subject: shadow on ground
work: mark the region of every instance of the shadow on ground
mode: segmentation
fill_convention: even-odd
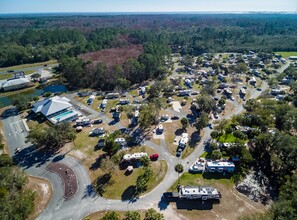
[[[195,133],[194,131],[190,137],[190,140],[189,145],[192,149],[194,147],[200,142],[201,138],[200,133],[197,131],[195,131]]]
[[[160,211],[165,210],[167,209],[170,203],[171,202],[164,199],[161,199],[158,204],[158,209],[159,207]]]
[[[134,199],[136,199],[135,194],[136,196],[136,187],[133,185],[131,185],[127,188],[126,189],[121,196],[121,200],[124,201],[128,201],[129,199],[129,202],[133,200]]]
[[[88,184],[90,185],[87,185],[84,191],[84,195],[83,195],[82,199],[90,198],[94,198],[96,195],[96,191],[95,193],[94,188],[92,184]]]
[[[13,161],[18,165],[24,168],[25,169],[27,169],[33,166],[39,167],[44,164],[48,161],[55,155],[58,153],[55,151],[51,151],[48,149],[42,149],[38,150],[34,145],[32,145],[28,147],[23,149],[18,153],[13,156]]]
[[[92,164],[91,165],[89,168],[89,169],[94,171],[95,170],[96,170],[100,167],[102,159],[104,159],[106,156],[106,154],[104,154],[100,155],[97,159],[96,157],[96,161]]]
[[[220,201],[213,200],[209,200],[205,201],[201,200],[177,200],[176,203],[176,207],[177,209],[192,210],[211,210],[213,208],[213,204],[215,204],[219,202]]]

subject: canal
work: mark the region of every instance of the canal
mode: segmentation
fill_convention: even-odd
[[[42,94],[46,92],[56,93],[60,93],[67,92],[67,88],[63,85],[50,85],[38,90],[37,88],[27,91],[22,92],[22,90],[18,91],[18,93],[8,96],[6,96],[0,97],[0,108],[8,106],[12,103],[13,98],[20,95],[24,97],[32,98],[32,97],[44,95]]]

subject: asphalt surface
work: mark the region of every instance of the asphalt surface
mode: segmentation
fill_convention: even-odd
[[[23,68],[14,70],[14,72],[25,71],[23,72],[27,71],[31,71],[34,70],[32,71],[37,71],[41,68],[45,68],[42,64],[41,66],[37,66],[33,67]],[[56,66],[59,64],[50,64],[45,67],[51,67],[51,68]],[[0,71],[0,75],[1,74],[9,73],[7,71]]]
[[[158,206],[161,211],[166,209],[168,205],[161,201],[162,194],[167,191],[170,186],[178,179],[177,173],[175,172],[174,167],[177,163],[183,163],[185,172],[187,172],[192,163],[204,152],[205,144],[210,138],[211,128],[205,128],[204,133],[199,144],[191,155],[185,159],[181,159],[171,155],[168,151],[166,145],[165,140],[161,140],[160,146],[148,140],[144,140],[143,144],[157,151],[161,158],[167,162],[168,170],[162,182],[157,187],[147,194],[139,198],[127,201],[115,200],[106,199],[96,195],[93,190],[91,185],[91,181],[87,171],[81,162],[73,158],[62,155],[36,151],[30,143],[25,143],[25,139],[28,133],[25,128],[20,116],[16,115],[2,119],[3,127],[8,146],[11,154],[16,162],[30,175],[36,176],[48,179],[53,184],[53,193],[52,198],[48,206],[38,218],[44,220],[77,219],[81,219],[88,214],[101,210],[131,210],[146,209]],[[49,172],[45,167],[52,162],[57,162],[62,163],[71,168],[77,177],[78,183],[78,191],[72,198],[67,200],[63,197],[64,193],[63,181],[59,175]],[[97,112],[87,106],[80,103],[73,99],[73,95],[67,95],[67,98],[70,98],[72,102],[77,102],[77,105],[89,111],[93,116],[100,117],[106,122],[112,121],[102,113]],[[221,118],[228,118],[243,111],[242,104],[235,103],[235,110],[230,114]],[[257,98],[262,92],[252,88],[251,93],[251,98]],[[20,147],[21,151],[15,155],[15,149]],[[182,112],[176,114],[182,117],[187,116]],[[116,126],[120,128],[124,127],[118,122]],[[263,83],[262,90],[266,88],[267,84]]]

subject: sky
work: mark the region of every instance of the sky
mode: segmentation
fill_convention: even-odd
[[[210,12],[235,12],[258,11],[297,12],[297,0],[0,0],[0,14],[11,13],[33,13],[56,12],[201,12],[205,11]]]

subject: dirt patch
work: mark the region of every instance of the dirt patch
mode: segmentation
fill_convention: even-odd
[[[117,48],[105,49],[99,51],[88,53],[83,54],[79,56],[82,60],[86,61],[90,60],[94,62],[91,64],[95,66],[99,63],[103,63],[109,68],[114,67],[112,66],[118,65],[122,66],[129,58],[136,58],[143,53],[143,46],[139,44],[137,45],[130,45],[126,47],[121,48]]]
[[[66,199],[70,199],[76,193],[78,189],[76,176],[73,170],[64,164],[60,163],[50,163],[47,167],[48,170],[57,174],[61,177],[64,183],[64,196]]]
[[[35,204],[34,213],[29,216],[28,219],[28,220],[32,220],[38,218],[36,217],[42,213],[42,212],[47,206],[51,198],[52,194],[52,186],[48,180],[44,179],[30,176],[28,177],[29,181],[27,187],[32,190],[36,193],[36,197],[34,203]]]
[[[255,203],[239,193],[229,184],[221,183],[216,180],[207,180],[199,178],[195,180],[196,184],[193,185],[210,185],[221,191],[222,197],[219,203],[215,203],[211,201],[207,201],[193,200],[194,201],[185,200],[170,204],[171,208],[179,214],[190,220],[203,219],[209,220],[218,219],[223,219],[234,220],[240,217],[253,214],[253,213],[266,211],[267,207],[259,203]]]

